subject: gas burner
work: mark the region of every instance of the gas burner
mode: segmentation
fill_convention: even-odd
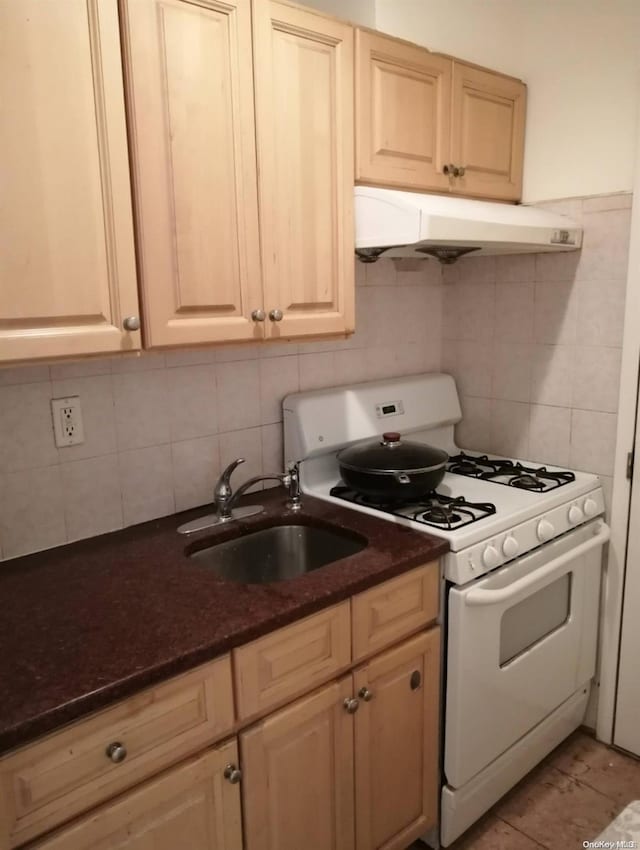
[[[330,495],[358,505],[364,505],[386,513],[412,520],[419,523],[446,530],[454,530],[470,524],[496,513],[495,505],[491,503],[479,503],[469,502],[463,497],[449,497],[436,491],[426,494],[424,498],[406,503],[391,502],[383,503],[377,502],[340,483],[330,490]]]
[[[465,476],[489,481],[538,493],[545,493],[575,480],[575,475],[568,471],[550,471],[545,467],[529,467],[517,462],[506,459],[491,459],[486,455],[474,456],[461,453],[450,458],[447,469],[450,472]]]

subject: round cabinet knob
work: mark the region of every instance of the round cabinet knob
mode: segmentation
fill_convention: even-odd
[[[125,746],[119,742],[113,742],[107,747],[106,752],[107,757],[114,763],[118,764],[124,761],[127,755],[127,750]]]
[[[123,328],[127,331],[136,331],[140,329],[140,321],[139,317],[135,316],[130,316],[123,319]]]
[[[577,505],[573,505],[569,508],[568,515],[568,520],[571,525],[576,525],[583,521],[584,517],[583,511]]]
[[[354,714],[358,710],[359,704],[359,700],[356,698],[346,698],[343,703],[344,709],[350,714]]]
[[[595,516],[598,512],[598,505],[596,501],[592,498],[588,497],[584,502],[583,506],[584,514],[589,517]]]
[[[280,322],[283,318],[283,311],[278,308],[274,308],[269,313],[269,319],[273,322]]]
[[[553,525],[547,520],[542,519],[538,524],[537,529],[537,537],[541,542],[545,542],[553,538],[555,534],[555,529]]]
[[[458,176],[463,177],[465,173],[466,170],[464,166],[460,166],[458,169],[458,172],[456,176]]]
[[[482,556],[483,565],[487,568],[493,568],[497,566],[501,563],[501,557],[499,552],[494,545],[488,545],[484,550]]]
[[[224,778],[228,780],[231,784],[235,784],[239,783],[242,777],[242,773],[240,769],[234,764],[230,763],[225,768],[223,774]]]
[[[358,697],[362,699],[363,701],[367,702],[371,701],[373,697],[373,693],[365,686],[360,689],[358,693]]]
[[[510,534],[504,541],[502,545],[502,549],[504,556],[510,559],[514,557],[518,554],[519,548],[519,544],[515,537]]]
[[[266,312],[262,309],[257,309],[252,311],[251,317],[254,322],[264,322],[266,318]]]

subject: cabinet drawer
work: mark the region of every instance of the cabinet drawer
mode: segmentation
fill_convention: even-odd
[[[234,651],[233,659],[235,668],[238,715],[240,719],[256,715],[288,699],[311,689],[333,677],[337,672],[349,666],[351,658],[350,621],[349,601],[346,601],[250,643]]]
[[[356,661],[382,649],[437,618],[439,609],[439,562],[432,562],[370,589],[352,598],[353,657]]]
[[[6,808],[0,821],[0,850],[20,844],[46,831],[140,781],[228,732],[233,727],[233,703],[230,658],[226,656],[196,670],[134,696],[113,707],[20,750],[0,760],[0,789]],[[118,764],[107,756],[107,748],[116,741],[126,748],[126,757]]]

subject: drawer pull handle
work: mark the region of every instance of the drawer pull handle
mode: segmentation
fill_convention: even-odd
[[[124,761],[127,755],[127,750],[125,746],[119,742],[113,742],[106,748],[106,755],[113,763],[118,764]]]
[[[422,680],[421,674],[417,669],[411,674],[410,681],[410,686],[412,690],[416,690],[420,687]]]
[[[354,714],[358,710],[359,704],[359,700],[356,698],[346,698],[343,703],[344,708],[348,714]]]
[[[363,701],[368,702],[373,699],[373,694],[365,685],[358,691],[358,697],[362,699]]]
[[[239,783],[242,777],[242,773],[240,769],[231,763],[225,767],[223,775],[231,784],[235,784]]]

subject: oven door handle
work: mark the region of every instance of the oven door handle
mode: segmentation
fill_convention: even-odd
[[[591,538],[557,557],[544,566],[533,571],[524,577],[503,588],[493,589],[472,588],[465,596],[465,604],[469,606],[485,606],[501,603],[512,599],[560,571],[566,564],[608,541],[610,537],[610,528],[604,521],[593,538]]]

